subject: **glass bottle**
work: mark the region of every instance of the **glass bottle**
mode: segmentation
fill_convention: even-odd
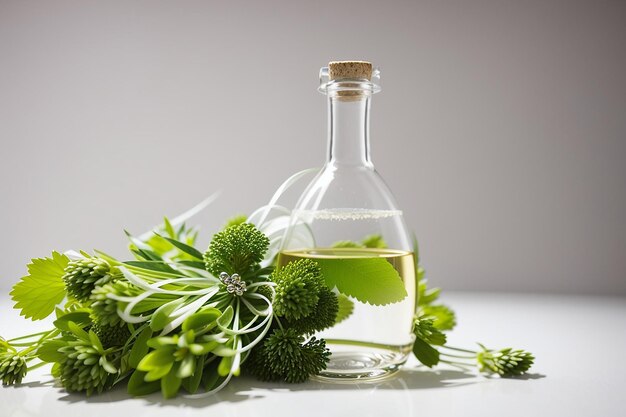
[[[333,288],[340,301],[340,309],[353,309],[352,313],[342,321],[316,335],[325,339],[332,354],[327,368],[319,377],[325,379],[378,379],[390,374],[399,368],[407,359],[414,339],[412,328],[416,305],[416,273],[412,242],[402,215],[389,189],[375,169],[370,157],[369,126],[370,101],[373,94],[379,92],[379,69],[372,69],[371,63],[359,61],[332,62],[320,71],[320,92],[328,96],[328,151],[325,165],[304,191],[293,211],[278,259],[278,267],[301,258],[308,258],[330,262],[334,260],[382,258],[394,268],[398,279],[407,294],[400,301],[379,305],[342,294],[339,288]],[[370,282],[372,292],[382,294],[388,289],[374,280]],[[302,239],[298,232],[304,229],[312,235],[312,239]],[[345,280],[360,280],[359,271],[355,271],[353,276],[345,276]],[[314,242],[311,246],[303,247],[301,242]]]

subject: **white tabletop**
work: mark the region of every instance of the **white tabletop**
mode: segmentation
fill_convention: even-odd
[[[237,378],[220,393],[201,400],[192,400],[182,397],[165,401],[157,394],[141,398],[130,398],[122,388],[98,396],[87,397],[77,394],[68,394],[54,384],[46,368],[41,368],[26,376],[21,386],[0,388],[0,417],[43,416],[150,416],[291,416],[424,416],[525,416],[625,416],[626,408],[623,398],[626,394],[626,298],[468,293],[446,293],[443,300],[457,311],[460,325],[448,336],[452,345],[469,347],[477,340],[494,348],[511,346],[530,350],[538,357],[530,374],[523,378],[513,379],[490,378],[449,368],[428,369],[411,362],[393,379],[375,384],[357,384],[341,385],[312,382],[296,385],[263,383],[247,378]],[[10,302],[5,295],[0,301],[0,334],[7,338],[48,327],[46,323],[25,321],[10,309]]]

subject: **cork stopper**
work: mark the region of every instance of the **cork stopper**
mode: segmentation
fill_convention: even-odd
[[[364,79],[371,80],[372,76],[372,65],[370,62],[362,61],[333,61],[328,63],[329,74],[329,80],[344,79]]]

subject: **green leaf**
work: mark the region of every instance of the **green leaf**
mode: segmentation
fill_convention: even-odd
[[[148,349],[147,341],[151,338],[153,333],[151,327],[146,327],[139,335],[135,341],[132,348],[130,352],[129,361],[129,365],[133,368],[137,368],[137,367],[142,359],[148,353]]]
[[[204,270],[205,268],[205,263],[202,261],[183,260],[179,260],[178,263],[191,267]]]
[[[431,345],[445,345],[447,336],[434,326],[433,319],[429,317],[424,316],[420,316],[415,319],[413,332],[418,340],[421,340]]]
[[[212,351],[220,345],[217,341],[207,341],[209,342],[201,343],[194,343],[189,346],[189,349],[193,355],[201,355],[206,354]]]
[[[415,262],[416,270],[419,265],[420,260],[419,245],[416,234],[412,232],[413,253],[414,252],[415,258]]]
[[[180,388],[182,380],[177,376],[178,364],[177,362],[171,369],[168,374],[164,376],[161,380],[161,390],[163,397],[167,399],[172,398],[176,396]]]
[[[427,305],[419,307],[419,315],[423,315],[432,318],[434,321],[434,327],[438,329],[443,331],[452,330],[456,325],[456,317],[454,311],[445,305],[440,304],[438,305]]]
[[[431,289],[427,288],[427,280],[423,278],[424,274],[424,270],[422,268],[418,268],[418,278],[419,276],[418,285],[418,292],[417,290],[418,298],[418,305],[421,306],[429,305],[438,299],[441,291],[440,288],[433,288]]]
[[[233,357],[231,356],[227,356],[222,358],[218,366],[217,371],[218,375],[223,377],[227,376],[230,372],[233,361]]]
[[[62,330],[66,331],[70,331],[68,324],[70,321],[75,323],[81,327],[84,327],[91,323],[92,321],[90,317],[90,310],[86,309],[80,309],[80,310],[69,312],[62,315],[56,320],[53,323],[56,328]]]
[[[150,394],[159,390],[160,388],[160,382],[158,381],[146,382],[145,379],[146,373],[142,371],[135,370],[131,376],[128,382],[127,389],[128,393],[133,396],[141,396]]]
[[[340,240],[342,241],[337,241],[332,244],[331,247],[334,248],[362,248],[365,246],[360,243],[354,241],[348,240]]]
[[[40,320],[50,315],[54,310],[55,306],[61,302],[66,294],[63,280],[64,270],[69,261],[68,257],[57,252],[52,252],[52,258],[38,258],[32,259],[30,264],[27,266],[29,275],[25,276],[15,285],[10,293],[12,298],[16,303],[13,307],[21,310],[19,314],[33,320]]]
[[[185,332],[192,329],[196,331],[206,331],[210,329],[215,326],[215,322],[222,314],[220,310],[213,308],[209,308],[193,314],[186,318],[182,325],[182,330]]]
[[[154,331],[158,331],[163,329],[172,319],[171,315],[184,301],[183,297],[169,302],[163,305],[156,310],[153,314],[150,323],[150,328]]]
[[[171,275],[180,276],[181,274],[180,272],[175,270],[165,263],[161,261],[155,261],[128,261],[124,262],[124,264],[154,271],[160,272],[164,272]]]
[[[195,356],[187,354],[180,363],[180,367],[179,367],[176,375],[180,378],[186,378],[192,376],[195,370],[196,366],[196,360]]]
[[[134,248],[132,251],[133,252],[141,258],[145,260],[146,261],[162,261],[162,260],[161,256],[157,253],[151,250],[145,249]]]
[[[217,372],[218,363],[220,363],[216,360],[211,361],[204,369],[202,377],[202,383],[207,391],[211,390],[218,386],[222,379]]]
[[[343,321],[349,317],[352,313],[354,308],[354,303],[344,294],[340,293],[337,297],[338,303],[338,310],[337,315],[335,321],[335,325]]]
[[[176,237],[176,233],[172,225],[167,217],[164,217],[164,228],[166,232],[169,236],[173,238]]]
[[[369,248],[379,248],[383,249],[388,248],[388,247],[385,241],[381,235],[377,234],[372,234],[374,235],[369,235],[364,238],[361,243],[364,247]]]
[[[415,356],[421,363],[429,368],[439,363],[439,351],[421,339],[417,338],[413,346],[413,352]]]
[[[80,326],[75,323],[71,321],[67,321],[68,330],[80,339],[86,342],[91,343],[90,338],[88,333],[83,330]]]
[[[173,249],[173,246],[163,238],[157,235],[151,235],[144,243],[149,246],[154,253],[160,254],[164,254],[168,252]],[[138,248],[135,242],[135,246],[131,246],[131,250],[132,249]]]
[[[37,354],[38,358],[44,362],[61,362],[66,358],[63,354],[58,351],[59,348],[66,346],[66,342],[59,340],[46,340],[37,350]]]
[[[118,372],[117,368],[103,356],[102,356],[99,361],[100,365],[102,366],[105,371],[111,374],[114,374]]]
[[[147,382],[159,380],[169,373],[173,366],[175,362],[170,362],[162,366],[153,368],[146,374],[145,379]]]
[[[160,350],[155,350],[147,354],[138,364],[137,369],[144,371],[149,371],[170,365],[171,365],[174,360],[173,349],[158,349]]]
[[[147,345],[152,348],[155,349],[163,348],[163,347],[176,345],[179,339],[175,339],[174,337],[170,336],[160,336],[151,339],[147,341]]]
[[[234,316],[234,311],[231,305],[229,305],[222,314],[216,321],[219,327],[222,328],[227,329],[231,322]]]
[[[401,277],[389,262],[382,258],[356,258],[322,259],[314,259],[320,266],[327,285],[331,289],[335,287],[341,292],[362,302],[374,305],[384,305],[401,301],[408,295]]]
[[[202,380],[204,365],[205,356],[200,356],[196,361],[195,369],[190,377],[183,379],[183,386],[188,392],[192,394],[197,391]]]
[[[89,330],[88,335],[90,341],[93,347],[95,347],[98,352],[101,353],[105,350],[104,349],[98,337],[93,330]]]
[[[169,242],[183,252],[199,260],[203,260],[203,256],[201,252],[191,246],[188,245],[184,243],[174,239],[162,236],[160,236]]]

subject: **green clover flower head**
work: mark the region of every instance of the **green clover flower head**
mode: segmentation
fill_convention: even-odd
[[[14,352],[6,351],[0,355],[0,379],[3,385],[12,385],[21,383],[21,382],[27,371],[27,365],[25,359]]]
[[[72,392],[84,392],[88,395],[99,393],[111,387],[118,372],[117,368],[113,363],[119,360],[119,355],[113,354],[110,349],[105,350],[94,331],[90,331],[87,337],[77,337],[73,333],[66,335],[65,344],[57,350],[62,356],[62,360],[53,369],[55,376],[59,377],[66,390]]]
[[[96,286],[104,285],[112,280],[111,267],[106,261],[98,258],[85,258],[69,262],[64,271],[64,274],[62,278],[65,283],[66,289],[69,295],[81,302],[88,302],[92,292]]]
[[[521,375],[528,371],[534,362],[534,356],[529,352],[520,349],[514,350],[511,348],[507,348],[496,351],[492,351],[487,349],[481,345],[482,350],[477,355],[477,360],[479,368],[481,372],[490,372],[498,374],[504,377],[516,376]]]

